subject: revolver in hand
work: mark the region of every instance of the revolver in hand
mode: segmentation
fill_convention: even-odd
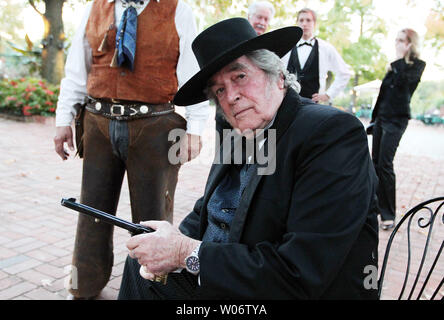
[[[99,210],[80,203],[75,203],[76,199],[72,198],[66,199],[63,198],[61,201],[61,205],[79,212],[93,217],[97,220],[103,221],[103,222],[120,227],[129,231],[132,236],[140,234],[145,233],[153,232],[154,230],[148,227],[133,223],[123,219],[121,219],[112,215]]]

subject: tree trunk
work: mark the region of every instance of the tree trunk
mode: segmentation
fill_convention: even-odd
[[[65,0],[44,0],[45,4],[45,11],[44,15],[45,23],[45,27],[44,38],[42,42],[43,46],[42,55],[42,77],[51,83],[58,84],[63,77],[64,67],[64,52],[63,50],[65,38],[62,16],[63,7]]]
[[[357,105],[357,93],[354,88],[352,91],[352,104],[355,109]],[[354,83],[353,87],[357,86],[359,82],[359,75],[357,72],[355,75],[354,82]]]

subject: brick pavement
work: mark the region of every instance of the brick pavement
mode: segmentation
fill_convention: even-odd
[[[25,123],[0,118],[0,221],[0,300],[15,299],[24,300],[58,300],[66,298],[65,282],[71,261],[71,257],[75,234],[77,216],[75,212],[60,206],[61,197],[79,197],[81,174],[81,160],[77,158],[62,162],[53,149],[54,124],[52,118],[42,123]],[[395,162],[398,181],[397,189],[399,214],[420,201],[444,194],[444,148],[444,127],[426,127],[420,123],[415,122],[410,125],[400,146]],[[195,201],[202,193],[211,162],[214,121],[211,116],[204,137],[204,147],[199,158],[183,166],[180,172],[175,201],[175,224],[179,223],[192,207]],[[124,261],[127,253],[125,242],[129,237],[127,231],[116,228],[114,234],[115,252],[115,263],[110,281],[98,299],[112,300],[117,297]],[[129,199],[125,181],[117,214],[122,218],[129,219],[130,214]],[[380,232],[380,260],[389,233]],[[390,272],[396,284],[399,280],[397,267]],[[384,298],[392,298],[390,288],[396,286],[387,282],[388,292]]]

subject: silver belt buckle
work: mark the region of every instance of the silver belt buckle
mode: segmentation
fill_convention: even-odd
[[[124,110],[125,112],[124,106],[119,104],[113,104],[111,107],[111,115],[114,116],[120,116],[124,115]],[[120,108],[118,112],[116,109],[116,108]]]

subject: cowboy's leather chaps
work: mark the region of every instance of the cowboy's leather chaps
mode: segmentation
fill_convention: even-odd
[[[168,133],[175,128],[186,129],[186,120],[176,113],[127,121],[111,120],[96,114],[86,112],[84,120],[84,156],[80,202],[108,213],[116,214],[122,183],[126,171],[128,182],[133,223],[149,220],[166,220],[172,222],[174,197],[180,164],[172,165],[168,159],[168,152],[174,141],[168,141]],[[96,221],[92,218],[83,214],[79,215],[72,265],[71,284],[70,292],[76,297],[93,297],[99,294],[109,280],[113,265],[113,226]]]

